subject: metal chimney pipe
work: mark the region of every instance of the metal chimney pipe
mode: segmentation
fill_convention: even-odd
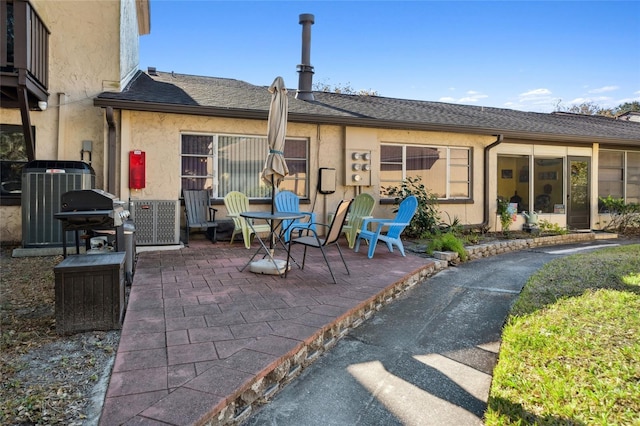
[[[314,23],[314,14],[299,14],[299,23],[303,26],[302,35],[302,55],[301,64],[297,65],[299,76],[299,80],[298,89],[295,97],[302,100],[313,101],[314,97],[312,90],[312,82],[314,71],[314,69],[310,62],[311,32],[311,27]]]

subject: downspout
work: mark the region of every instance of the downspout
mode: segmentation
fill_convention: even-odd
[[[484,152],[484,205],[483,222],[478,226],[484,230],[489,223],[489,219],[490,215],[489,206],[490,188],[489,184],[490,176],[489,162],[490,156],[490,151],[496,146],[503,142],[503,134],[498,134],[496,141],[485,147]]]
[[[108,127],[107,160],[107,192],[115,194],[116,180],[116,127],[114,117],[114,111],[112,107],[106,107],[105,111],[106,113],[106,119]]]
[[[58,124],[57,157],[58,160],[62,160],[65,154],[63,146],[64,136],[66,133],[66,120],[65,118],[67,98],[66,93],[60,92],[58,94],[58,118],[57,116]]]

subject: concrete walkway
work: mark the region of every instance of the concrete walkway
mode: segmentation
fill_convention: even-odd
[[[502,326],[510,308],[530,275],[555,256],[541,251],[524,250],[478,260],[443,271],[407,292],[392,304],[386,306],[369,321],[347,335],[332,350],[303,372],[300,378],[288,386],[269,403],[247,420],[246,425],[308,426],[375,425],[406,425],[424,426],[457,425],[461,426],[482,425],[494,368],[498,356]]]

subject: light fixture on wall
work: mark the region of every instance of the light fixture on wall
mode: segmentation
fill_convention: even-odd
[[[38,107],[41,111],[45,111],[47,109],[48,105],[49,104],[45,101],[39,101],[38,103]]]

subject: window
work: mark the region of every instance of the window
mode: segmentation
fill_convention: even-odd
[[[533,192],[535,196],[534,201],[534,210],[538,212],[547,213],[554,213],[556,205],[564,205],[564,186],[563,184],[564,158],[550,158],[534,157]],[[565,210],[561,208],[560,211]]]
[[[0,194],[3,199],[13,199],[20,200],[22,189],[22,178],[21,176],[24,165],[28,162],[26,144],[22,126],[14,125],[0,125],[0,159],[1,163],[0,172],[1,176],[0,189]],[[35,135],[35,129],[33,131]]]
[[[280,185],[280,190],[290,190],[302,198],[308,198],[309,194],[307,185],[308,181],[308,172],[307,168],[308,162],[308,144],[306,140],[296,139],[287,139],[285,143],[284,156],[289,170],[289,174]]]
[[[268,151],[267,137],[227,135],[206,135],[182,134],[182,167],[181,171],[182,189],[204,189],[210,192],[213,198],[222,198],[231,191],[241,191],[251,198],[270,198],[271,188],[262,181],[261,174]],[[293,191],[302,198],[308,198],[308,141],[303,139],[287,139],[285,142],[284,155],[290,172],[279,188]]]
[[[381,149],[380,177],[381,187],[381,197],[387,196],[385,188],[399,186],[406,177],[420,177],[422,182],[428,190],[440,199],[470,199],[470,148],[420,146],[418,145],[382,144]]]
[[[634,151],[623,151],[601,150],[599,154],[598,187],[599,197],[606,197],[610,195],[614,198],[620,198],[624,199],[626,203],[640,203],[640,152]]]
[[[564,199],[564,157],[532,157],[524,155],[498,155],[497,160],[497,176],[498,180],[497,187],[497,194],[499,198],[505,199],[512,203],[518,203],[518,212],[533,210],[537,212],[548,213],[563,211]]]
[[[529,184],[530,180],[529,172],[530,166],[530,156],[504,155],[499,155],[497,159],[498,169],[498,175],[497,191],[498,197],[507,200],[511,203],[517,203],[519,212],[530,210],[530,188]]]

